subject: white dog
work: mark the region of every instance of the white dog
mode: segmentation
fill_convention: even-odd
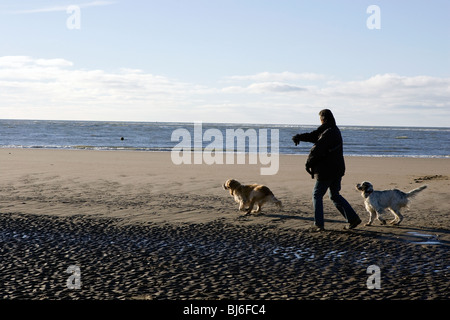
[[[378,191],[373,191],[373,185],[369,182],[365,181],[361,184],[357,184],[356,189],[362,192],[362,197],[365,198],[365,206],[370,215],[369,222],[365,225],[370,227],[375,217],[384,225],[387,222],[379,216],[385,211],[383,210],[388,209],[393,213],[395,218],[389,222],[394,225],[399,225],[403,218],[400,211],[403,207],[407,207],[409,203],[409,199],[413,197],[428,186],[424,185],[411,191],[406,193],[397,189]]]

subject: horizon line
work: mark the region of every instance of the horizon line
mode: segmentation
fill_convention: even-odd
[[[145,123],[170,123],[191,124],[198,123],[198,122],[206,124],[221,124],[260,125],[287,126],[285,125],[294,126],[320,126],[319,122],[318,124],[313,124],[277,123],[271,123],[249,122],[221,122],[199,121],[160,121],[126,120],[96,120],[64,119],[20,119],[10,118],[8,119],[0,118],[0,121],[44,121],[79,122],[112,122]],[[426,126],[404,125],[369,125],[347,124],[338,124],[337,127],[369,127],[392,128],[433,128],[450,129],[450,126],[446,127],[440,126]]]

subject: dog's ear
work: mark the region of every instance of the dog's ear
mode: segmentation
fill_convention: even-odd
[[[364,183],[363,181],[363,190],[366,192],[373,192],[373,185],[369,182],[365,181]]]
[[[227,189],[231,190],[230,191],[231,196],[232,195],[234,194],[234,190],[240,186],[240,184],[237,180],[233,179],[229,179],[226,183]]]
[[[225,182],[222,187],[226,190],[230,188],[230,183],[231,179],[230,179],[226,181]]]
[[[356,189],[363,192],[371,192],[373,191],[373,187],[371,183],[366,181],[365,181],[360,184],[359,183],[356,185]]]
[[[223,189],[225,190],[229,190],[231,195],[235,195],[234,194],[233,190],[240,184],[235,180],[233,179],[228,179],[223,185]]]

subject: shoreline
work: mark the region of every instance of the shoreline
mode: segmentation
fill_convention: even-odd
[[[346,223],[328,198],[324,196],[325,232],[317,234],[307,232],[313,221],[311,195],[314,182],[304,170],[305,155],[280,155],[280,169],[276,175],[260,176],[260,165],[174,165],[168,152],[101,152],[90,150],[0,149],[2,176],[0,184],[0,237],[2,256],[7,257],[0,273],[4,284],[0,292],[5,299],[271,299],[279,300],[290,299],[448,299],[447,286],[449,273],[450,205],[447,200],[450,188],[450,160],[439,158],[401,158],[345,157],[347,170],[342,182],[342,193],[364,222],[351,232],[342,230]],[[410,210],[404,212],[404,220],[400,226],[364,225],[368,218],[362,198],[355,185],[365,180],[372,181],[376,190],[395,188],[408,191],[426,183],[428,187],[412,201]],[[282,212],[270,205],[263,207],[262,215],[241,216],[233,199],[221,186],[228,178],[234,178],[246,184],[255,182],[267,185],[284,204]],[[83,290],[75,292],[64,287],[67,267],[78,263],[81,269]],[[381,268],[382,290],[376,291],[367,289],[367,267],[373,263]],[[108,279],[107,285],[98,279]]]
[[[58,147],[47,147],[25,146],[27,147],[19,146],[2,146],[0,149],[13,150],[56,150],[69,151],[73,150],[78,151],[107,151],[130,152],[144,152],[169,153],[173,151],[173,147],[161,148],[133,147],[124,147],[120,146],[114,147],[102,147],[86,146]],[[395,155],[377,154],[370,155],[358,154],[346,154],[344,150],[344,157],[356,157],[379,158],[410,158],[414,159],[418,158],[429,159],[450,159],[450,155],[403,155],[399,154]],[[308,156],[308,151],[303,153],[278,153],[279,156]],[[220,151],[225,154],[230,153],[237,154],[241,154],[240,152],[232,151]],[[195,151],[193,150],[189,152],[195,153],[204,151]],[[245,155],[254,154],[249,152],[245,152]]]

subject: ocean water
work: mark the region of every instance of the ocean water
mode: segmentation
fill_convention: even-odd
[[[193,151],[201,142],[203,148],[213,143],[217,146],[221,144],[224,149],[216,148],[216,151],[233,152],[237,151],[237,139],[232,141],[233,148],[227,148],[227,130],[232,132],[245,134],[246,152],[256,150],[267,141],[268,152],[271,152],[271,141],[277,128],[279,135],[278,142],[280,154],[308,154],[312,144],[302,142],[297,148],[291,140],[292,136],[298,133],[310,132],[319,126],[255,124],[204,123],[194,131],[195,123],[127,122],[87,121],[13,120],[0,120],[0,148],[34,148],[112,150],[161,151],[170,151],[181,142],[191,144]],[[450,158],[450,128],[396,127],[339,126],[344,140],[344,155],[349,156],[374,156]],[[207,138],[206,133],[211,133],[212,137]],[[185,135],[178,135],[179,131]],[[266,130],[267,136],[263,135]]]

